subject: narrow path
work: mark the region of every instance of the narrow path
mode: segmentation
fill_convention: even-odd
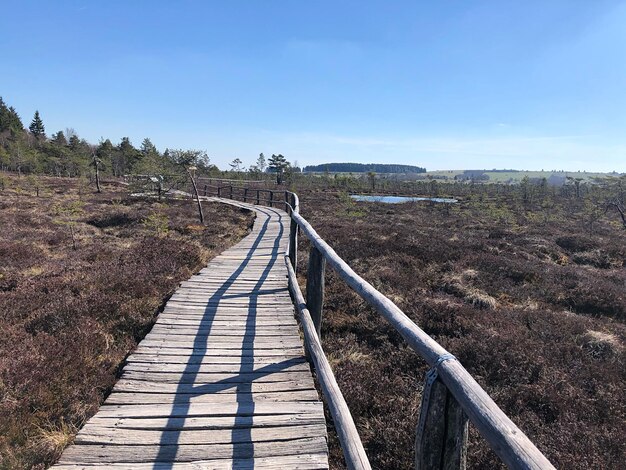
[[[241,242],[212,260],[206,268],[181,285],[168,302],[153,328],[128,359],[121,378],[96,415],[87,422],[55,467],[59,469],[106,468],[155,469],[328,469],[325,419],[309,366],[305,359],[288,287],[284,256],[288,242],[287,214],[281,210],[236,203],[256,211],[257,215],[253,231]]]

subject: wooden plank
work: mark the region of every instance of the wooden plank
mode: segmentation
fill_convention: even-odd
[[[119,429],[174,430],[194,430],[227,429],[285,426],[296,426],[326,423],[323,416],[316,412],[310,413],[271,415],[254,415],[251,420],[242,420],[235,416],[212,416],[188,417],[184,420],[173,420],[168,417],[153,418],[103,417],[97,415],[91,418],[85,426],[107,427]]]
[[[247,372],[229,374],[215,373],[198,373],[196,372],[188,373],[148,372],[130,370],[122,372],[122,378],[130,380],[143,380],[155,382],[170,383],[177,383],[182,384],[199,382],[203,384],[220,382],[222,384],[241,383],[264,382],[303,381],[312,380],[310,372],[275,372],[271,373]]]
[[[234,443],[251,443],[320,437],[326,437],[326,427],[323,423],[314,425],[267,427],[229,429],[193,430],[142,430],[92,426],[86,427],[78,434],[75,440],[75,444],[107,444],[120,445],[136,442],[140,442],[142,446],[147,445],[209,445]]]
[[[137,363],[131,362],[124,367],[124,371],[141,371],[181,373],[193,366],[195,372],[200,373],[239,373],[241,367],[251,368],[251,365],[213,363],[209,364],[168,364],[146,363]],[[259,365],[257,368],[265,373],[284,372],[291,372],[295,371],[302,372],[310,372],[310,368],[308,364],[304,363],[296,364],[285,364],[274,363],[272,364]]]
[[[80,464],[76,465],[70,464],[64,464],[54,467],[60,470],[102,470],[111,468],[115,469],[136,470],[197,470],[201,469],[224,470],[283,470],[287,469],[302,470],[315,470],[328,469],[328,457],[326,453],[306,454],[286,456],[258,457],[251,459],[243,459],[233,460],[229,459],[207,460],[198,460],[189,462],[145,463],[134,463]]]
[[[208,403],[215,404],[239,402],[250,402],[271,401],[275,402],[294,401],[318,401],[319,397],[317,393],[314,389],[304,389],[306,390],[286,391],[279,392],[275,391],[262,393],[246,393],[239,391],[229,394],[219,394],[213,393],[209,394],[187,393],[163,393],[157,392],[153,393],[141,392],[112,392],[107,399],[107,404],[148,404],[159,403],[164,404],[169,403],[171,404],[180,402],[187,403]]]
[[[297,338],[298,332],[297,327],[291,325],[287,326],[279,325],[281,326],[268,326],[260,328],[247,328],[243,327],[227,329],[221,329],[208,327],[192,328],[177,327],[167,328],[154,328],[150,333],[152,338],[161,337],[182,336],[187,337],[196,335],[199,336],[230,336],[243,337],[252,334],[256,336],[270,336],[268,337],[278,336],[282,337],[291,335]]]
[[[166,338],[159,338],[153,339],[147,336],[142,342],[144,346],[158,346],[182,348],[198,349],[219,347],[225,349],[234,349],[261,347],[279,349],[283,347],[292,348],[301,347],[301,343],[300,339],[291,337],[276,339],[272,337],[257,337],[244,340],[238,340],[234,337],[217,336],[213,337],[205,337],[199,336],[195,339],[184,336],[174,337],[173,335]]]
[[[294,348],[285,348],[277,349],[256,347],[258,348],[250,348],[230,349],[218,347],[194,350],[195,349],[184,348],[147,346],[140,344],[135,351],[137,353],[156,354],[167,355],[167,356],[176,355],[188,357],[197,355],[203,357],[221,357],[225,356],[232,357],[247,357],[251,358],[255,357],[285,357],[298,357],[302,355],[303,351],[302,347]]]
[[[119,463],[130,462],[164,462],[177,461],[181,462],[208,459],[227,459],[252,458],[289,455],[297,455],[303,453],[326,453],[326,439],[322,437],[269,442],[260,442],[253,445],[239,444],[191,445],[117,445],[113,446],[105,445],[72,445],[63,453],[60,462],[65,464],[72,463],[95,463],[99,464],[113,462]]]
[[[218,363],[223,365],[232,364],[240,365],[245,364],[255,367],[262,367],[263,365],[283,362],[292,364],[299,363],[307,363],[300,354],[273,356],[258,356],[250,357],[237,355],[233,356],[220,356],[216,357],[203,354],[191,355],[173,355],[154,353],[149,353],[135,352],[127,358],[127,363],[161,363],[184,364],[214,364]]]
[[[167,383],[155,381],[143,380],[134,380],[125,378],[121,378],[114,387],[113,391],[128,392],[165,393],[213,394],[234,394],[238,393],[237,387],[227,386],[229,384],[221,384],[209,383],[203,384]],[[247,392],[256,393],[276,392],[280,391],[315,390],[312,380],[288,380],[280,382],[253,382],[246,388]]]

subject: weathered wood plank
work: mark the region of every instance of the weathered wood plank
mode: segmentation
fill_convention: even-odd
[[[141,445],[207,445],[235,443],[252,443],[318,437],[324,437],[326,433],[326,426],[322,423],[313,425],[270,427],[244,428],[233,429],[189,430],[170,430],[166,431],[154,430],[121,429],[109,427],[90,426],[83,429],[77,436],[75,440],[75,444],[107,444],[122,445],[132,442],[141,442]]]
[[[63,464],[56,467],[60,470],[101,470],[109,468],[131,470],[197,470],[201,469],[224,470],[283,470],[287,469],[294,470],[319,470],[328,468],[328,457],[326,453],[308,454],[285,456],[274,456],[267,458],[242,459],[234,460],[229,459],[207,460],[199,460],[187,462],[157,463],[127,463],[119,464],[115,463],[99,464]]]
[[[195,373],[217,373],[221,374],[230,373],[239,373],[241,369],[242,365],[236,363],[232,364],[212,363],[208,364],[170,364],[148,363],[139,363],[133,362],[128,364],[124,367],[124,371],[140,371],[163,372],[180,373],[189,370],[192,366]],[[308,364],[304,363],[294,364],[284,364],[274,363],[272,364],[264,364],[253,368],[248,365],[243,365],[247,369],[253,369],[249,372],[261,371],[264,373],[287,372],[310,372],[310,368]]]
[[[168,393],[158,392],[154,393],[140,392],[113,392],[107,399],[107,404],[144,404],[161,403],[161,404],[182,402],[185,403],[209,403],[214,404],[244,402],[249,402],[272,401],[278,402],[291,401],[318,401],[319,397],[317,393],[314,389],[304,389],[306,390],[286,391],[279,392],[275,391],[263,393],[244,393],[238,390],[234,393],[228,394],[219,394],[215,393],[205,394],[183,393],[178,392]]]
[[[119,463],[164,462],[177,461],[181,462],[208,459],[225,459],[254,458],[287,455],[297,455],[303,453],[326,453],[327,446],[325,437],[310,438],[268,442],[260,442],[253,445],[237,444],[195,445],[155,445],[151,446],[139,445],[72,445],[63,453],[60,463],[107,463],[112,462]]]
[[[201,394],[234,394],[239,393],[238,387],[228,386],[221,384],[210,383],[202,384],[187,384],[167,383],[155,381],[143,380],[134,380],[123,378],[118,381],[114,387],[114,391],[157,393],[178,393]],[[246,388],[246,392],[259,393],[285,391],[310,390],[314,390],[314,385],[312,380],[288,380],[280,382],[256,382],[249,384]]]
[[[160,353],[151,353],[135,352],[127,358],[127,363],[148,363],[193,364],[230,364],[245,365],[253,367],[262,367],[263,365],[289,361],[290,364],[301,363],[307,363],[300,354],[273,356],[244,356],[238,355],[221,356],[217,357],[203,354],[189,355],[179,355]]]
[[[197,372],[185,373],[153,372],[146,372],[130,370],[125,370],[122,374],[122,378],[132,380],[145,380],[154,382],[187,384],[199,382],[203,384],[220,382],[221,384],[240,383],[266,382],[301,381],[312,380],[310,372],[285,372],[263,373],[259,372],[226,374],[220,373],[205,373]]]
[[[251,348],[229,349],[220,347],[210,348],[204,348],[196,350],[187,348],[165,347],[161,346],[157,347],[151,347],[140,344],[135,351],[137,353],[157,354],[166,355],[218,357],[228,356],[229,357],[246,357],[250,358],[257,357],[270,357],[274,356],[279,357],[285,356],[292,357],[297,357],[302,355],[303,351],[303,347],[293,348],[282,348],[278,349],[270,348]]]

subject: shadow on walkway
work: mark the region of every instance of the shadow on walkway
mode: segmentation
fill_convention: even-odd
[[[166,427],[162,434],[158,453],[153,468],[163,470],[173,468],[179,447],[180,434],[184,429],[192,398],[209,393],[215,393],[235,387],[237,413],[233,420],[232,439],[232,460],[233,468],[241,468],[245,459],[245,469],[253,468],[254,446],[252,439],[252,427],[254,423],[254,402],[252,392],[252,382],[233,382],[232,379],[202,384],[195,384],[202,364],[202,359],[195,361],[190,356],[183,373],[188,379],[178,384],[173,406],[176,410],[176,414],[169,417]],[[247,307],[245,331],[242,342],[241,360],[239,366],[239,375],[248,375],[252,373],[259,377],[278,372],[299,363],[301,359],[290,359],[255,369],[254,354],[255,329],[257,318],[257,307],[259,295],[274,293],[276,289],[261,289],[277,260],[282,259],[279,251],[284,229],[281,222],[278,233],[273,240],[271,255],[256,258],[267,261],[259,278],[251,288],[249,293],[228,294],[229,289],[246,269],[267,232],[271,217],[280,222],[281,214],[269,208],[259,207],[257,213],[266,217],[260,230],[245,257],[232,273],[208,300],[201,322],[202,334],[197,334],[193,344],[192,355],[203,356],[207,353],[211,330],[221,300],[241,297],[249,297],[249,303]],[[244,354],[244,350],[249,350],[250,354]]]

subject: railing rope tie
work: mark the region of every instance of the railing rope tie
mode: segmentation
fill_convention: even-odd
[[[453,354],[448,353],[440,356],[438,358],[434,365],[427,371],[425,383],[422,393],[420,409],[420,413],[417,432],[417,435],[421,435],[425,430],[426,419],[430,402],[431,389],[438,376],[438,368],[441,363],[450,360],[458,360]]]

